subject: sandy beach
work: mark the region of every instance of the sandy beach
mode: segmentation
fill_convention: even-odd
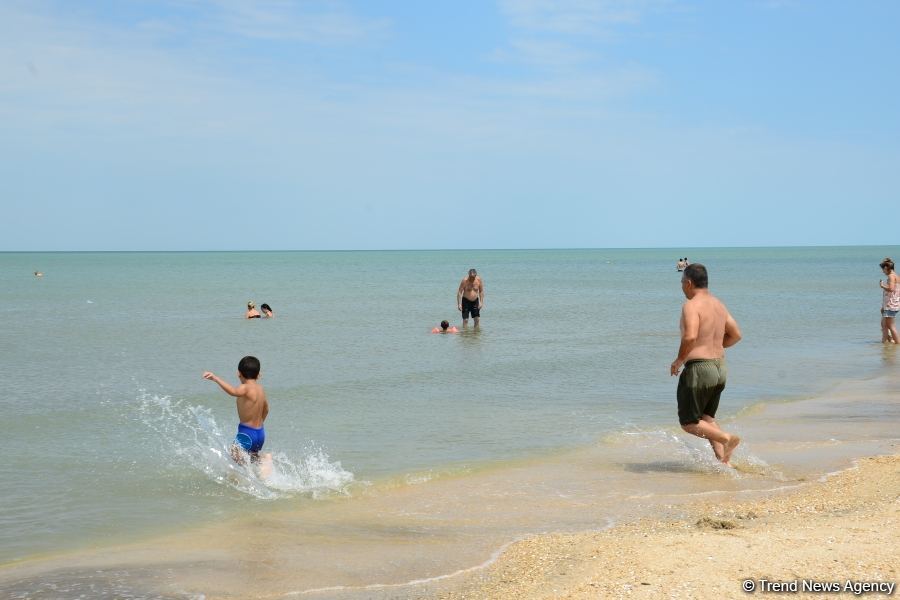
[[[754,595],[808,598],[839,597],[883,597],[895,593],[900,571],[900,455],[862,458],[856,466],[819,481],[750,501],[700,502],[678,507],[679,518],[646,519],[594,533],[537,536],[512,544],[492,566],[456,587],[438,594],[442,599],[483,598],[736,598]],[[755,587],[752,593],[745,593],[743,585]]]

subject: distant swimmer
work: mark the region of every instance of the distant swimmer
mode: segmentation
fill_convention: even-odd
[[[274,313],[271,308],[267,303],[263,303],[260,307],[262,313],[265,318],[274,318]]]
[[[484,307],[484,284],[482,279],[478,275],[476,269],[473,268],[468,271],[468,276],[463,278],[459,286],[457,296],[457,308],[462,312],[463,328],[467,327],[469,315],[473,317],[475,328],[479,327],[480,312]]]
[[[43,273],[39,271],[35,271],[34,274],[34,276],[39,278],[42,277],[43,277]]]
[[[685,264],[686,260],[687,259],[680,258],[679,259],[676,264],[676,267],[677,271],[682,272],[685,268],[687,265]]]
[[[247,311],[245,315],[247,319],[261,318],[261,314],[256,308],[254,302],[248,300],[247,307]]]
[[[244,454],[249,455],[251,463],[261,464],[261,474],[265,477],[271,469],[271,454],[259,455],[265,441],[264,423],[269,411],[269,407],[263,386],[258,383],[261,367],[259,359],[252,356],[245,356],[240,361],[238,367],[239,386],[234,387],[211,372],[203,372],[203,378],[215,382],[228,394],[236,398],[236,405],[239,421],[236,437],[232,444],[231,451],[232,457],[238,464],[244,464]]]
[[[441,333],[445,334],[450,333],[458,333],[458,328],[454,326],[452,328],[447,320],[443,320],[440,324],[440,327],[436,327],[431,330],[431,333]]]
[[[723,303],[708,291],[708,272],[701,263],[687,266],[681,280],[682,290],[687,299],[683,306],[680,322],[681,340],[677,357],[670,367],[670,375],[676,376],[683,365],[677,388],[678,415],[682,429],[691,434],[709,440],[717,459],[729,466],[732,454],[741,441],[739,436],[722,431],[714,419],[722,392],[725,387],[727,372],[724,349],[733,346],[742,339],[738,325]]]
[[[895,319],[900,309],[900,278],[895,272],[895,265],[892,259],[887,257],[880,264],[882,271],[887,277],[887,281],[879,280],[879,285],[883,291],[881,315],[882,343],[897,344],[900,340],[896,327]]]

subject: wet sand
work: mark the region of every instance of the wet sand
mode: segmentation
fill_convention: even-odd
[[[432,594],[446,600],[477,598],[716,598],[751,597],[741,589],[747,579],[755,586],[754,595],[808,598],[835,597],[859,597],[846,584],[873,584],[865,597],[886,597],[886,584],[900,583],[900,455],[860,459],[855,467],[794,490],[751,501],[701,501],[678,507],[680,517],[663,519],[647,518],[597,533],[559,534],[534,537],[512,544],[492,566],[454,586]],[[762,580],[784,583],[789,590],[764,593]],[[839,585],[839,593],[809,591],[814,584]],[[790,590],[796,581],[798,592]]]
[[[0,596],[30,598],[96,597],[101,598],[493,598],[740,597],[743,579],[895,581],[899,562],[900,463],[896,424],[900,421],[900,377],[891,376],[843,384],[813,399],[762,404],[723,422],[723,427],[744,437],[731,470],[714,461],[708,443],[670,428],[619,431],[589,447],[442,476],[419,483],[384,483],[343,498],[304,502],[288,510],[273,511],[262,505],[242,517],[166,535],[39,557],[0,566]],[[889,456],[863,460],[847,471],[856,456]],[[841,472],[820,483],[814,479],[832,470]]]

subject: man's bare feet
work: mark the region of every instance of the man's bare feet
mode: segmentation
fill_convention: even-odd
[[[733,452],[740,443],[741,439],[738,435],[730,434],[729,440],[725,443],[722,458],[722,462],[728,466],[733,466],[729,463]]]
[[[724,449],[724,445],[722,443],[713,441],[714,440],[708,440],[713,450],[716,459],[722,462]]]

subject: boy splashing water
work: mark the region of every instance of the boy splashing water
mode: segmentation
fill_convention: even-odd
[[[231,448],[232,458],[239,464],[244,464],[245,453],[249,455],[251,463],[259,464],[260,475],[265,478],[271,473],[271,454],[259,455],[265,441],[264,423],[269,411],[265,390],[258,382],[260,371],[260,361],[254,356],[244,356],[238,366],[239,386],[234,387],[211,372],[204,372],[203,378],[215,382],[228,394],[235,397],[239,421],[238,430]]]

